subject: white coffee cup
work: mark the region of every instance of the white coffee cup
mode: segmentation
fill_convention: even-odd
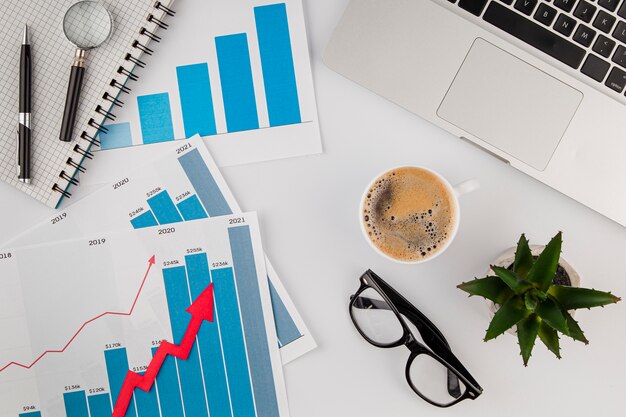
[[[364,237],[373,249],[384,257],[392,261],[403,264],[417,264],[429,261],[439,256],[447,250],[457,234],[460,222],[460,211],[459,198],[460,196],[471,192],[479,188],[479,182],[474,179],[465,181],[453,186],[443,177],[435,171],[421,166],[409,165],[404,165],[389,169],[376,176],[368,185],[363,193],[359,207],[359,215],[358,219]],[[366,229],[363,219],[367,197],[373,186],[382,178],[391,172],[403,168],[413,168],[425,171],[433,175],[444,187],[449,194],[452,205],[452,209],[454,212],[450,214],[453,222],[449,230],[448,236],[443,246],[440,246],[434,254],[422,259],[410,260],[398,259],[386,253],[374,244]]]

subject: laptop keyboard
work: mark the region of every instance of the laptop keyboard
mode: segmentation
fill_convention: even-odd
[[[576,70],[598,83],[598,88],[610,94],[623,93],[626,87],[626,0],[487,0],[447,0],[451,3],[455,3],[462,9],[481,18],[486,22],[502,30]]]

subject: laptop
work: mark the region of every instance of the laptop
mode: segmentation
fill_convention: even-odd
[[[626,0],[415,0],[351,0],[324,53],[325,64],[344,76],[505,161],[516,168],[624,226],[626,220]]]

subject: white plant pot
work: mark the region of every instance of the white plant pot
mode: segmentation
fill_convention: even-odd
[[[491,264],[500,267],[507,268],[514,263],[516,247],[511,247],[504,252]],[[576,270],[561,256],[559,260],[559,264],[568,274],[572,287],[580,287],[581,283],[580,277]],[[490,320],[499,308],[493,301],[485,299],[490,313]],[[538,256],[545,249],[545,245],[531,245],[530,248],[533,256]],[[513,335],[516,335],[516,328],[511,328],[506,332]],[[487,276],[492,276],[496,273],[490,268],[487,272]],[[574,317],[575,310],[572,310],[568,312]]]

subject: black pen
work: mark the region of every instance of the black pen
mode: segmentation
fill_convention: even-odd
[[[20,58],[19,93],[19,107],[18,150],[18,180],[26,184],[30,184],[31,180],[31,106],[31,66],[32,68],[30,46],[28,38],[28,28],[25,24],[23,35]]]

